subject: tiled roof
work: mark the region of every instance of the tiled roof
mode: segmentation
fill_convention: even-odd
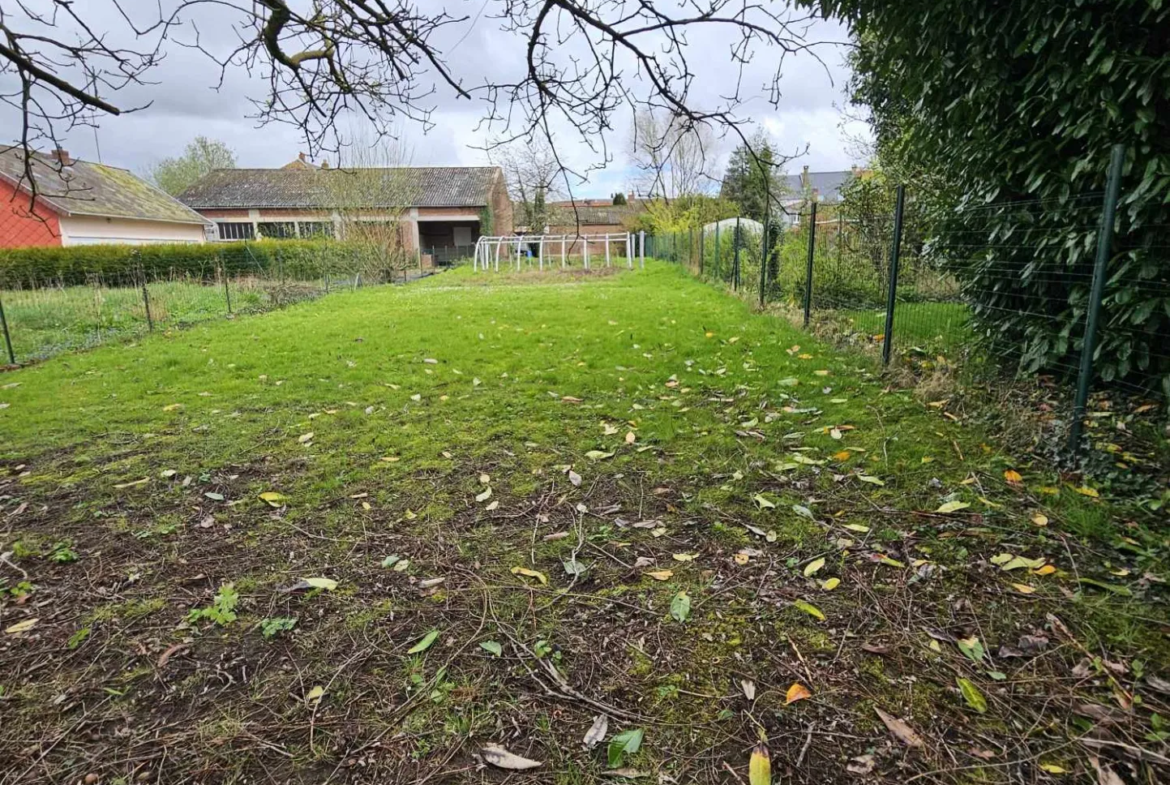
[[[645,209],[645,205],[637,201],[624,205],[613,205],[612,202],[598,204],[599,200],[583,200],[577,202],[574,211],[574,203],[570,201],[549,202],[550,223],[560,226],[577,224],[586,225],[601,225],[620,226],[632,215]]]
[[[808,187],[817,192],[821,202],[836,202],[841,200],[840,189],[855,175],[851,170],[832,172],[808,172],[803,175],[789,175],[785,178],[787,186],[792,196],[798,198],[803,197],[805,190],[805,184],[801,178],[808,177]]]
[[[476,207],[488,205],[490,188],[501,171],[496,167],[402,167],[381,169],[225,169],[213,171],[181,193],[177,198],[193,209],[244,209],[253,208],[326,209],[335,206],[342,193],[351,200],[347,208],[386,208],[406,205],[416,207]]]
[[[80,215],[180,223],[205,224],[207,220],[164,192],[139,178],[127,170],[87,161],[75,160],[65,167],[60,167],[55,159],[41,153],[33,153],[33,168],[38,200],[61,216]],[[29,186],[24,168],[24,152],[20,147],[0,147],[0,177],[28,192]]]

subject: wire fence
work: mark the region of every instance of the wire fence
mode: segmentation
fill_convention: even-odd
[[[1137,407],[1165,412],[1170,395],[1170,244],[1158,241],[1170,235],[1170,226],[1131,226],[1123,210],[1118,213],[1120,165],[1110,175],[1110,191],[1081,194],[1057,200],[1020,199],[956,208],[940,216],[899,187],[885,209],[862,211],[843,204],[809,204],[794,221],[765,226],[743,217],[681,232],[660,234],[651,239],[651,255],[683,265],[700,278],[724,285],[763,307],[779,309],[812,332],[875,353],[885,366],[944,369],[965,374],[966,379],[1038,378],[1062,393],[1068,406],[1068,445],[1079,449],[1090,389],[1116,389],[1138,398]]]
[[[327,241],[303,244],[273,242],[261,243],[208,244],[189,248],[171,258],[157,249],[119,255],[116,264],[110,264],[109,248],[94,252],[94,258],[69,269],[45,269],[46,265],[0,265],[0,363],[21,364],[45,359],[62,352],[84,349],[158,330],[178,328],[206,320],[263,312],[333,293],[352,291],[365,286],[406,282],[428,273],[432,267],[462,258],[452,254],[444,263],[425,251],[412,253],[400,249]]]

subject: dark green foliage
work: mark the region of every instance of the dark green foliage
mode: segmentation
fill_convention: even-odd
[[[883,162],[893,164],[938,215],[936,252],[961,277],[984,339],[1019,356],[1023,370],[1071,367],[1079,350],[1110,146],[1120,142],[1127,146],[1115,252],[1110,262],[1097,355],[1101,379],[1170,387],[1170,250],[1164,237],[1170,222],[1170,6],[1158,0],[1084,0],[1060,4],[1019,2],[975,3],[958,0],[907,0],[895,4],[870,0],[819,0],[821,11],[850,20],[858,43],[853,58],[852,98],[870,108]]]
[[[136,280],[144,273],[148,280],[187,278],[205,281],[216,279],[220,267],[231,275],[261,274],[292,279],[314,279],[328,273],[361,273],[367,277],[386,274],[392,269],[401,269],[402,259],[381,259],[377,249],[362,244],[339,242],[325,239],[193,244],[93,245],[0,249],[0,288],[82,285],[98,276],[107,282],[125,283]]]
[[[784,196],[785,187],[775,168],[775,154],[766,137],[759,133],[749,144],[741,144],[732,152],[721,186],[720,196],[724,199],[739,204],[743,216],[762,221],[770,200],[774,215],[777,201]]]
[[[612,200],[612,204],[616,206],[627,205],[627,199],[625,194],[621,192],[618,192],[613,195]]]

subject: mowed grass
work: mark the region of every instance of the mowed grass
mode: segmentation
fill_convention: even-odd
[[[777,772],[794,782],[1005,782],[1044,763],[1082,776],[1091,769],[1075,706],[1098,705],[1131,740],[1151,731],[1163,698],[1142,679],[1167,664],[1162,584],[1140,577],[1164,571],[1154,536],[1113,525],[1109,505],[1001,452],[961,416],[887,385],[867,358],[837,352],[668,266],[649,261],[645,270],[474,275],[464,268],[406,287],[369,289],[235,321],[204,324],[57,359],[0,377],[0,519],[5,523],[0,603],[0,713],[0,781],[245,782],[598,781],[615,734],[640,728],[645,740],[614,765],[683,782],[746,781],[750,749],[763,740]],[[542,764],[519,775],[481,766],[480,750],[493,743]],[[881,723],[876,709],[905,720],[922,741],[909,749]],[[606,741],[588,750],[581,741],[599,714],[608,717]],[[967,679],[987,705],[963,698],[956,679]],[[812,697],[788,702],[795,683]]]

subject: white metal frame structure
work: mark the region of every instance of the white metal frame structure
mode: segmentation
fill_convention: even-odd
[[[490,270],[499,272],[502,254],[507,267],[518,271],[527,263],[530,268],[535,265],[539,270],[554,269],[555,250],[559,247],[559,262],[562,269],[568,266],[568,255],[579,247],[584,269],[590,269],[590,243],[604,245],[605,267],[612,267],[614,256],[611,252],[611,245],[618,246],[615,250],[623,250],[627,268],[633,269],[636,257],[640,257],[640,266],[645,267],[645,232],[633,233],[626,232],[601,234],[543,234],[500,236],[481,236],[476,243],[472,268],[477,272]],[[524,252],[525,247],[536,243],[538,251],[535,257],[527,256]],[[546,257],[546,248],[552,253]]]

